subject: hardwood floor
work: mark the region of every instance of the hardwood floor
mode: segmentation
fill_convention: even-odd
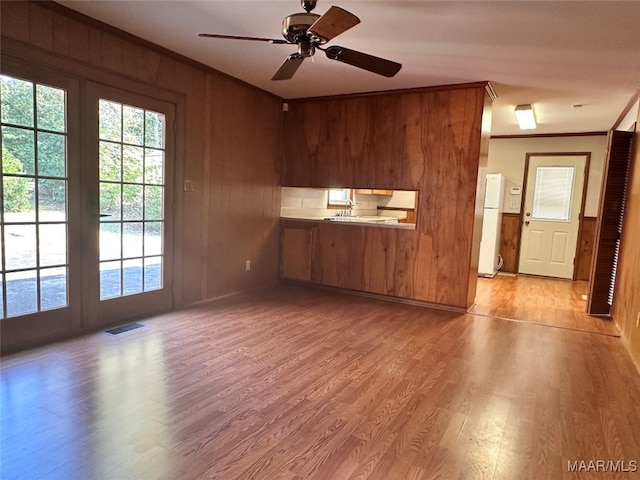
[[[568,462],[597,460],[640,461],[640,377],[619,338],[468,314],[459,314],[300,287],[287,286],[145,320],[147,326],[115,337],[101,333],[3,357],[1,369],[1,473],[6,479],[143,479],[279,479],[304,480],[533,479],[637,478],[638,473],[568,472]]]
[[[589,282],[521,275],[498,275],[493,278],[478,278],[475,305],[470,309],[470,313],[530,322],[557,327],[615,336],[621,335],[613,319],[586,315],[586,300],[581,296],[589,294]]]

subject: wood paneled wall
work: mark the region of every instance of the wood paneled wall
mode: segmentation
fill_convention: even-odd
[[[637,324],[640,313],[640,243],[637,238],[640,231],[640,132],[637,127],[640,123],[640,114],[639,112],[634,137],[634,142],[625,216],[624,220],[614,296],[613,310],[612,314],[624,340],[639,370],[640,370],[640,328]]]
[[[446,305],[465,309],[469,307],[469,291],[475,292],[477,258],[473,258],[474,230],[476,226],[476,195],[481,149],[483,111],[485,107],[485,84],[474,84],[464,87],[325,99],[313,99],[291,102],[285,118],[282,184],[286,186],[375,188],[419,190],[415,231],[408,230],[323,224],[319,225],[317,255],[313,270],[313,280],[317,283]]]
[[[584,217],[582,223],[582,229],[580,234],[576,256],[575,269],[576,269],[575,276],[576,280],[589,281],[595,238],[597,222],[597,218],[593,217]]]
[[[180,138],[176,159],[176,276],[174,281],[175,303],[180,306],[235,292],[257,288],[276,282],[278,277],[279,159],[282,119],[281,99],[104,25],[52,3],[2,2],[1,16],[2,56],[18,56],[22,60],[69,74],[123,88],[134,88],[149,95],[161,95],[171,98],[178,104],[177,133]],[[183,193],[183,179],[191,179],[196,191]],[[245,259],[251,260],[251,271],[245,272]]]
[[[511,273],[516,273],[518,270],[518,260],[520,244],[521,228],[521,219],[520,214],[505,213],[502,217],[500,252],[499,252],[503,259],[503,265],[500,271]]]

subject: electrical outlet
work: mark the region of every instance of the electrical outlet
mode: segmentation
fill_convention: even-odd
[[[250,271],[251,269],[251,262],[250,260],[246,260],[245,263],[245,269],[246,271]]]
[[[192,180],[184,180],[184,191],[187,192],[194,192],[195,190],[194,185]]]

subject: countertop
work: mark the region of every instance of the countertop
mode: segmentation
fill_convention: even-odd
[[[294,217],[281,217],[282,220],[301,221],[347,225],[355,225],[375,227],[415,230],[415,224],[407,223],[398,223],[398,218],[381,216],[342,216],[320,217],[309,217],[298,216]]]

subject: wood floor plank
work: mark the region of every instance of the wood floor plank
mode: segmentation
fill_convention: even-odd
[[[588,294],[589,290],[588,282],[524,275],[498,275],[493,278],[478,278],[475,303],[469,311],[477,314],[531,322],[563,328],[615,336],[621,335],[614,321],[608,318],[590,316],[586,314],[586,299],[582,296]]]
[[[321,480],[544,479],[591,478],[584,472],[567,472],[568,460],[640,460],[640,376],[618,337],[477,315],[447,312],[296,286],[282,286],[144,320],[146,327],[115,337],[99,333],[3,357],[0,367],[0,466],[2,478],[122,480],[261,479]],[[526,285],[526,291],[549,296],[548,287]],[[634,478],[618,472],[605,478]]]

